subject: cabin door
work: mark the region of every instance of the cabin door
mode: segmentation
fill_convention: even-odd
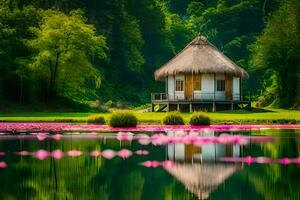
[[[229,75],[226,75],[225,78],[225,89],[226,93],[225,91],[226,100],[232,100],[233,86],[233,77]]]
[[[190,100],[192,100],[193,96],[193,84],[192,75],[190,74],[186,74],[185,77],[185,99]]]

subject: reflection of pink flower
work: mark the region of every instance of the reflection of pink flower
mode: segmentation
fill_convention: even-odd
[[[31,155],[31,153],[27,151],[22,151],[20,152],[16,152],[17,155],[26,156]]]
[[[60,159],[64,157],[64,152],[63,152],[60,150],[56,150],[52,152],[51,155],[54,159]]]
[[[264,164],[268,163],[272,163],[274,161],[270,158],[264,157],[258,157],[254,160],[256,160],[256,163]]]
[[[124,149],[120,150],[117,154],[118,156],[124,159],[129,157],[133,154],[132,153],[130,150],[126,149]]]
[[[242,158],[236,157],[223,157],[219,159],[221,160],[219,161],[228,162],[242,162]]]
[[[7,164],[4,162],[0,162],[0,168],[2,169],[7,167]]]
[[[148,145],[151,141],[149,136],[145,134],[139,134],[138,137],[138,142],[143,145]]]
[[[0,156],[5,156],[7,154],[4,152],[0,152]]]
[[[176,165],[176,163],[172,161],[168,160],[164,160],[166,161],[161,162],[161,166],[166,167],[172,167]]]
[[[253,157],[249,156],[248,156],[244,158],[243,161],[244,162],[248,164],[248,165],[252,164],[255,160]]]
[[[137,150],[135,153],[138,155],[147,155],[150,153],[146,150]]]
[[[41,160],[47,159],[50,155],[51,154],[47,151],[42,149],[43,150],[37,150],[39,151],[35,152],[34,156],[38,159]]]
[[[82,152],[80,151],[74,150],[70,150],[72,151],[68,151],[67,154],[68,156],[73,157],[77,157],[82,155]]]
[[[152,162],[151,161],[147,161],[140,164],[142,165],[149,168],[152,166]]]
[[[300,165],[300,157],[293,159],[291,159],[291,162],[296,163],[294,164]]]
[[[117,139],[121,141],[127,141],[125,140],[129,141],[133,139],[133,133],[127,132],[119,132],[117,135]]]
[[[287,165],[291,163],[289,162],[291,162],[289,158],[281,158],[283,159],[279,159],[278,161],[280,164]]]
[[[46,139],[47,137],[47,133],[37,133],[36,136],[39,141],[42,141]]]
[[[96,150],[95,150],[91,152],[90,155],[90,156],[95,157],[101,156],[101,152]]]
[[[107,159],[112,159],[116,154],[116,152],[112,150],[108,149],[106,151],[105,149],[102,153],[102,156]]]
[[[52,139],[57,141],[61,139],[62,135],[58,134],[56,134],[52,136]]]

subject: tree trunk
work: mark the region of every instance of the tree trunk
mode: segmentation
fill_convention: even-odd
[[[49,62],[50,66],[50,78],[49,93],[49,97],[51,98],[55,96],[56,94],[56,85],[57,73],[59,62],[60,54],[58,53],[57,52],[55,60],[55,64],[53,66],[51,61]]]

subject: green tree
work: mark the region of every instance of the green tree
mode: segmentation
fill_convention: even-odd
[[[253,54],[252,62],[254,67],[262,72],[265,71],[271,72],[271,76],[268,77],[274,79],[274,81],[270,81],[271,84],[267,85],[266,91],[270,91],[269,87],[276,89],[272,91],[275,98],[274,105],[282,107],[290,107],[298,103],[299,105],[299,99],[297,100],[296,94],[300,89],[300,80],[299,76],[300,72],[300,48],[299,50],[300,42],[300,3],[296,0],[290,0],[283,3],[280,8],[272,17],[269,21],[261,36],[258,37],[256,43],[252,46]]]
[[[43,18],[40,27],[31,29],[37,37],[28,41],[28,45],[37,51],[33,61],[33,66],[40,68],[44,68],[48,71],[49,85],[48,97],[53,97],[59,93],[58,88],[62,87],[61,85],[67,76],[73,74],[74,78],[82,77],[83,81],[78,81],[78,79],[72,80],[72,89],[77,90],[85,86],[81,84],[86,82],[84,81],[94,75],[96,81],[98,80],[100,75],[98,71],[94,68],[91,62],[94,57],[103,59],[107,56],[105,52],[107,48],[105,40],[105,37],[96,35],[95,29],[93,25],[88,24],[81,11],[73,11],[68,15],[58,11],[52,10],[48,10],[43,13]],[[94,82],[99,84],[99,81]],[[63,80],[59,82],[58,80]]]

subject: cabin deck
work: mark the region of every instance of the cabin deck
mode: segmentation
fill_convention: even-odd
[[[164,93],[154,93],[152,94],[151,95],[151,112],[160,111],[164,111],[162,110],[169,111],[187,111],[185,112],[201,111],[205,110],[206,111],[210,111],[214,112],[218,110],[233,110],[241,108],[250,109],[251,109],[251,97],[250,100],[243,100],[242,97],[238,100],[234,100],[216,99],[217,98],[209,99],[168,99],[167,95]],[[154,108],[159,107],[156,109]]]

